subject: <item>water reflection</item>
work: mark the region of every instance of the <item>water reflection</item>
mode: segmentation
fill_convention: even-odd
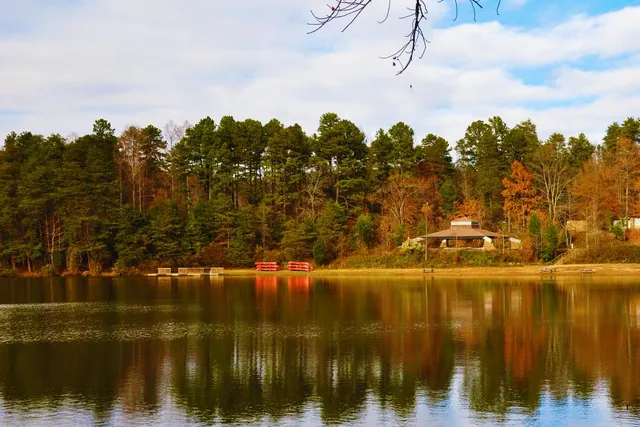
[[[578,421],[591,417],[591,425],[640,421],[640,281],[588,279],[537,280],[329,279],[266,276],[257,278],[167,279],[60,279],[0,281],[0,419],[4,424],[48,421],[111,424],[240,423],[323,424],[369,421],[373,424],[432,421],[443,424],[506,421],[510,424],[553,420]]]

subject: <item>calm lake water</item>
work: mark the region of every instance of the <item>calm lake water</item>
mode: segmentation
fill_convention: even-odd
[[[393,278],[228,277],[224,278],[0,279],[0,425],[275,425],[581,425],[640,425],[640,279],[601,279],[596,277],[552,280]]]

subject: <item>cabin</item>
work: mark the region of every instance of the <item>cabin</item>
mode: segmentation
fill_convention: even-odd
[[[618,219],[613,220],[614,225],[620,224],[622,227],[630,230],[633,229],[640,229],[640,218],[634,217],[630,217],[632,218],[626,218],[626,221],[624,218]]]
[[[572,233],[582,232],[586,232],[587,228],[587,224],[585,220],[568,220],[566,224],[566,230]]]
[[[521,241],[512,237],[482,229],[478,221],[467,217],[461,217],[451,221],[449,229],[436,232],[427,235],[428,246],[433,247],[437,244],[439,248],[448,249],[468,249],[483,250],[487,251],[496,250],[496,244],[500,241],[500,246],[509,249],[520,249],[521,245]],[[411,240],[424,243],[425,239],[425,235]]]

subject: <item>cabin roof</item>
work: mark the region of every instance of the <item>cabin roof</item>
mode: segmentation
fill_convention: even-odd
[[[463,239],[476,238],[489,237],[494,238],[499,236],[497,233],[490,231],[477,228],[452,228],[440,231],[433,233],[427,235],[428,238],[451,238],[449,239],[458,238]]]
[[[466,217],[461,217],[453,219],[451,222],[478,222],[477,220],[473,219],[470,218],[465,216]]]

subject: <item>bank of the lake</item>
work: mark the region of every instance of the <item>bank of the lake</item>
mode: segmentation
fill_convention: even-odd
[[[640,276],[640,263],[592,264],[570,264],[547,266],[539,264],[512,266],[467,266],[434,268],[432,273],[430,268],[425,269],[419,268],[334,268],[330,267],[318,268],[309,273],[283,270],[275,272],[259,272],[254,269],[233,268],[224,270],[224,276],[253,276],[257,275],[274,276],[298,276],[302,275],[325,276],[434,276],[442,277],[453,276],[473,277],[478,276],[540,276],[543,268],[554,268],[553,276],[584,275],[611,276]],[[106,271],[99,274],[62,274],[67,277],[81,276],[102,277],[129,277],[144,276],[152,271],[132,271],[126,272]],[[18,271],[6,276],[0,273],[0,277],[15,277],[28,278],[49,277],[41,272],[31,272]]]
[[[235,276],[258,275],[287,276],[305,275],[322,276],[421,276],[425,275],[432,276],[539,276],[545,266],[539,265],[511,266],[461,267],[435,268],[432,273],[428,268],[425,273],[421,268],[393,269],[385,268],[340,269],[336,268],[319,268],[310,273],[284,271],[272,272],[258,272],[252,269],[235,269],[225,270],[225,275]],[[556,269],[552,275],[576,275],[591,274],[601,276],[636,275],[640,276],[640,264],[572,264],[551,266]],[[590,273],[582,272],[591,269]]]

